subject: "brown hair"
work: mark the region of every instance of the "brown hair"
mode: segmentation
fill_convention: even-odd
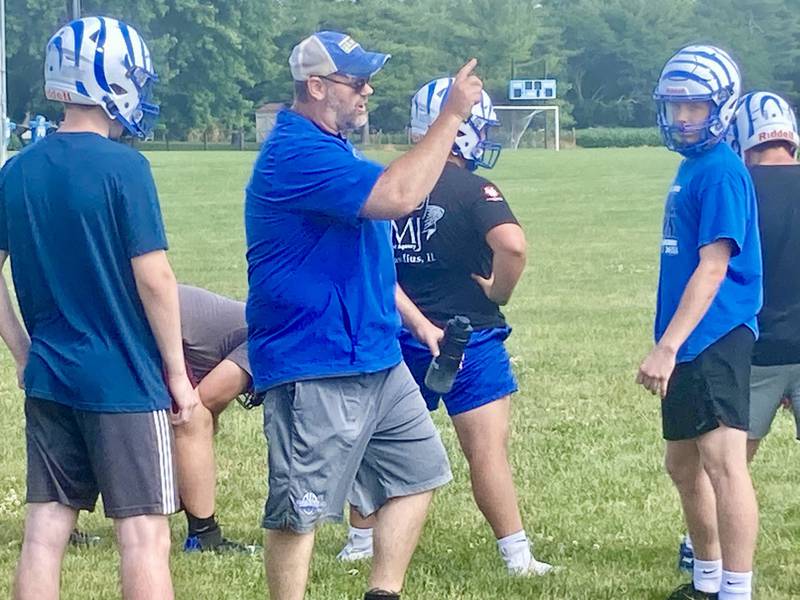
[[[750,149],[761,152],[776,148],[784,148],[790,155],[795,156],[796,148],[789,141],[783,140],[772,140],[760,143]]]

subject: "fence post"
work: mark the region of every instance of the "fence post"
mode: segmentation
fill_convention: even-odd
[[[208,137],[207,132],[208,134],[207,130],[204,130],[203,135],[203,149],[204,151],[208,149],[207,138]]]

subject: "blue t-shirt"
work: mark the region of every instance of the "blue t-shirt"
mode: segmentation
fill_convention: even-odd
[[[93,133],[55,133],[22,151],[5,165],[0,175],[0,248],[9,252],[17,300],[32,343],[24,379],[27,396],[54,401],[82,410],[97,412],[140,412],[169,408],[170,402],[161,371],[161,358],[136,289],[130,258],[167,247],[157,195],[148,162],[136,150]]]
[[[325,132],[307,118],[286,109],[279,114],[274,127],[263,146],[247,188],[245,211],[249,289],[246,311],[249,333],[248,344],[255,389],[261,391],[289,381],[376,372],[399,364],[402,356],[397,338],[400,322],[394,299],[396,281],[389,222],[360,218],[360,212],[384,167],[363,158],[345,138]]]
[[[707,312],[679,350],[677,356],[677,362],[688,362],[737,326],[745,325],[758,335],[756,316],[762,305],[762,269],[756,198],[751,178],[743,163],[727,144],[721,143],[701,155],[683,160],[667,197],[664,217],[655,331],[655,341],[660,340],[676,311],[688,282],[698,265],[700,248],[721,239],[730,240],[731,257],[725,278]]]

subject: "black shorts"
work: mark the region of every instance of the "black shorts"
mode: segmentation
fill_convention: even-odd
[[[173,434],[167,410],[136,413],[101,413],[77,410],[60,403],[33,398],[25,398],[27,461],[27,502],[32,503],[56,502],[75,509],[92,511],[101,492],[105,513],[110,518],[123,518],[140,515],[169,514],[177,511],[179,505],[175,464],[173,457]]]
[[[750,377],[751,356],[755,338],[751,330],[743,325],[734,329],[707,348],[692,361],[678,364],[670,377],[667,395],[662,402],[663,439],[670,441],[694,439],[717,428],[721,423],[729,427],[746,431],[749,429]]]

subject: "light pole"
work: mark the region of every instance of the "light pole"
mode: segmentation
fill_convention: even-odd
[[[81,0],[72,0],[72,20],[79,19],[81,18]]]

